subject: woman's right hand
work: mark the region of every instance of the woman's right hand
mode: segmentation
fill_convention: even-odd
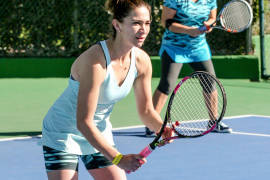
[[[137,169],[141,167],[141,165],[145,163],[146,161],[146,159],[142,156],[139,154],[126,154],[128,155],[123,155],[123,156],[118,165],[117,166],[123,169],[127,172],[133,172],[137,170]]]
[[[200,28],[194,27],[190,27],[189,31],[188,29],[188,34],[193,37],[196,37],[204,33],[205,32],[202,32],[198,29]]]

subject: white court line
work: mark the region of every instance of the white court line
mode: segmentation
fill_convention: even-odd
[[[231,116],[227,116],[223,118],[224,120],[229,119],[229,120],[232,119],[242,118],[249,117],[254,117],[252,116],[259,117],[270,118],[270,116],[259,115],[253,114],[249,114],[251,115],[245,115]]]
[[[253,114],[249,114],[251,115],[245,115],[233,116],[229,116],[222,118],[225,120],[235,119],[238,118],[250,117],[254,116],[257,117],[261,117],[270,118],[270,116],[259,115]],[[31,137],[33,136],[22,137],[10,138],[0,139],[0,142],[3,141],[20,140],[21,138],[22,140],[27,139],[36,138],[34,137],[39,138],[42,136],[40,135],[37,136],[35,136]],[[270,135],[269,134],[265,134],[251,133],[241,132],[233,131],[232,134],[236,134],[247,135],[259,136],[270,137]],[[123,130],[128,129],[139,128],[146,127],[143,125],[137,125],[133,126],[123,127],[117,128],[113,128],[113,130]]]
[[[259,136],[266,137],[270,137],[270,134],[266,134],[252,133],[242,132],[234,131],[230,133],[233,134],[245,135],[252,136]]]
[[[22,137],[8,138],[0,139],[0,143],[2,141],[6,141],[19,140],[23,140],[35,138],[39,138],[43,137],[40,135],[36,135],[38,136],[30,136]]]
[[[260,115],[252,115],[254,116],[261,117],[270,118],[270,116]]]
[[[141,128],[146,126],[143,125],[137,125],[133,126],[123,127],[118,128],[114,128],[112,129],[113,131],[116,130],[123,130],[137,128]]]
[[[222,119],[226,120],[230,120],[238,118],[253,117],[253,116],[256,117],[261,117],[270,118],[270,116],[259,115],[253,114],[255,115],[250,114],[252,115],[245,115],[233,116],[229,116]],[[270,137],[270,134],[266,134],[254,133],[240,132],[236,131],[232,131],[231,134],[236,134],[243,135],[254,136],[269,137]]]

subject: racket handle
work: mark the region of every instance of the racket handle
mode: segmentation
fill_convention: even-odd
[[[149,145],[145,147],[139,154],[144,157],[146,158],[147,157],[151,154],[153,150],[150,146],[151,145]]]
[[[210,29],[210,26],[202,26],[198,28],[200,29],[199,30],[200,32],[204,32]]]
[[[149,156],[152,152],[154,150],[149,146],[151,145],[149,145],[145,147],[139,154],[145,158]],[[140,163],[141,165],[144,164],[144,163],[145,162],[140,160]],[[130,171],[126,171],[126,173],[130,174],[132,172]]]

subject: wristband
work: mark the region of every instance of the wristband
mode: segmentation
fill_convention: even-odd
[[[119,164],[119,163],[123,156],[121,153],[118,153],[113,160],[112,163],[116,165]]]

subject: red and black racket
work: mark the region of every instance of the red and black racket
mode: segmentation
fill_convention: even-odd
[[[190,138],[198,137],[202,136],[210,132],[214,129],[218,122],[222,120],[226,109],[226,95],[223,87],[219,80],[211,74],[204,72],[195,72],[188,76],[183,78],[177,85],[171,95],[168,104],[165,119],[162,127],[160,131],[152,142],[139,153],[145,157],[149,156],[156,147],[163,143],[172,139],[183,138],[192,137]],[[168,126],[174,130],[174,136],[168,139],[159,140],[166,126]]]

